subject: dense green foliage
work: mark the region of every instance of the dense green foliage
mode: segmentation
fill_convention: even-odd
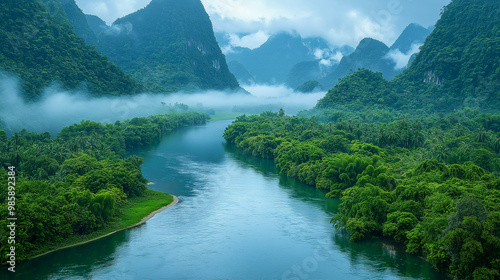
[[[90,28],[85,15],[81,9],[76,4],[75,0],[41,0],[46,6],[49,13],[59,19],[61,22],[69,24],[73,27],[75,33],[79,36],[83,38],[87,44],[91,45],[95,45],[97,42],[97,38],[93,30]]]
[[[451,112],[464,108],[476,108],[488,110],[497,110],[500,106],[500,2],[493,0],[479,0],[475,1],[455,0],[444,9],[443,13],[434,30],[428,38],[410,67],[390,82],[382,81],[380,75],[364,70],[352,74],[343,79],[340,83],[329,91],[325,98],[318,102],[317,109],[373,110],[382,108],[388,110],[396,109],[411,113],[419,110],[423,113],[438,112]]]
[[[22,261],[53,246],[66,239],[91,233],[104,227],[118,218],[129,198],[139,197],[145,194],[147,181],[143,176],[141,170],[142,159],[133,156],[125,159],[125,149],[153,143],[169,131],[178,127],[204,123],[208,118],[206,114],[190,113],[161,115],[144,118],[135,118],[127,121],[104,125],[96,122],[86,121],[64,128],[53,140],[49,133],[30,133],[24,130],[7,139],[6,134],[0,130],[0,164],[2,168],[0,172],[0,182],[7,187],[7,170],[9,166],[14,166],[17,174],[15,187],[17,227],[16,242],[16,250],[17,260]],[[7,244],[7,188],[0,189],[0,202],[2,210],[0,214],[0,244]],[[0,250],[2,264],[5,263],[8,246],[2,246]]]
[[[170,92],[182,90],[207,89],[238,89],[239,85],[234,76],[229,72],[225,57],[219,47],[215,38],[210,19],[203,6],[199,0],[187,0],[183,1],[171,0],[153,0],[148,6],[136,12],[117,20],[109,31],[100,34],[98,48],[124,71],[143,84],[152,92]]]
[[[26,99],[35,99],[41,94],[42,90],[54,82],[59,82],[64,89],[86,88],[92,93],[97,95],[108,94],[117,95],[135,93],[144,89],[121,71],[118,67],[111,63],[92,47],[85,45],[84,40],[73,32],[73,28],[58,18],[61,14],[56,12],[53,17],[43,3],[37,0],[10,0],[0,2],[0,69],[6,72],[17,75],[21,78],[22,90]]]
[[[256,156],[273,159],[282,173],[296,178],[319,189],[326,189],[328,197],[340,197],[342,201],[338,214],[331,220],[336,227],[348,230],[353,241],[361,240],[375,236],[387,236],[403,243],[408,253],[422,255],[438,269],[460,279],[494,279],[500,275],[500,178],[500,116],[462,112],[447,116],[435,116],[413,121],[404,118],[395,122],[370,124],[339,119],[336,123],[319,124],[315,117],[309,118],[288,117],[282,110],[278,113],[265,112],[258,116],[241,116],[225,130],[224,137],[228,142]]]

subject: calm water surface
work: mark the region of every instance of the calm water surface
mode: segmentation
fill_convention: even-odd
[[[205,126],[185,128],[174,132],[157,145],[131,151],[136,155],[144,158],[143,173],[154,184],[149,188],[177,195],[180,200],[179,204],[157,215],[143,226],[122,232],[89,244],[60,251],[31,261],[17,267],[16,279],[236,279],[414,279],[446,279],[443,275],[437,273],[423,260],[405,254],[403,250],[391,242],[381,240],[357,243],[350,243],[346,234],[334,231],[329,221],[336,211],[339,201],[324,198],[325,193],[302,184],[296,180],[279,175],[272,161],[253,158],[225,145],[221,134],[230,121],[211,122]],[[0,275],[3,280],[6,275],[3,271]]]

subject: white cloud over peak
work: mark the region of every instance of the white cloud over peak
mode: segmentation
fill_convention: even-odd
[[[410,51],[407,53],[403,53],[398,49],[390,51],[387,55],[387,58],[393,60],[395,63],[395,67],[393,67],[397,70],[400,70],[408,65],[409,60],[413,54],[418,53],[422,44],[413,44]]]

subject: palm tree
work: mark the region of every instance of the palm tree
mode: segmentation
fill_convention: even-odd
[[[483,126],[480,126],[476,132],[475,136],[475,140],[482,143],[487,142],[487,133]]]
[[[55,152],[54,157],[58,162],[62,163],[64,160],[68,158],[71,153],[69,149],[66,145],[59,145]]]
[[[455,136],[456,137],[460,137],[465,135],[467,130],[468,129],[461,124],[459,122],[458,125],[457,123],[453,129],[453,132]]]
[[[15,145],[13,151],[12,155],[13,159],[12,158],[14,166],[19,166],[20,163],[22,159],[22,150],[21,146],[17,145]]]
[[[432,152],[434,156],[435,159],[439,161],[444,162],[449,158],[449,156],[447,148],[443,145],[438,145],[436,146],[435,146]]]
[[[500,133],[497,133],[497,135],[492,135],[494,136],[490,137],[490,144],[493,150],[495,150],[498,154],[500,151]]]
[[[388,133],[387,137],[387,141],[390,146],[391,144],[391,147],[397,146],[398,143],[400,139],[400,135],[399,134],[394,128],[391,128]]]

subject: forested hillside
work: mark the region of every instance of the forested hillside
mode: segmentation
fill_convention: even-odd
[[[43,3],[37,0],[0,1],[0,70],[20,77],[24,97],[28,99],[35,99],[41,94],[42,90],[54,82],[59,82],[63,89],[88,89],[93,95],[118,95],[136,93],[144,89],[92,47],[85,45],[84,40],[75,34],[72,27],[68,24],[64,24],[56,15],[52,16]]]
[[[97,38],[95,32],[90,28],[85,15],[80,8],[76,4],[75,0],[41,0],[46,6],[49,13],[53,16],[57,17],[62,22],[71,24],[76,34],[84,39],[87,44],[91,45],[95,45],[97,42]]]
[[[211,21],[202,4],[199,0],[153,0],[148,6],[136,12],[115,21],[109,32],[100,33],[98,48],[122,69],[153,92],[170,92],[182,90],[209,89],[226,89],[237,90],[239,85],[234,76],[229,72],[225,57],[219,47],[214,35]]]
[[[143,118],[134,118],[130,120],[113,124],[104,124],[86,121],[66,127],[53,140],[48,132],[39,134],[24,130],[15,134],[8,139],[4,131],[0,131],[0,182],[7,187],[7,171],[15,172],[15,213],[17,229],[16,233],[16,261],[22,261],[39,254],[61,246],[67,239],[78,241],[80,237],[93,233],[123,219],[123,211],[130,199],[136,199],[147,195],[146,180],[143,176],[141,170],[142,159],[135,157],[124,158],[126,149],[155,143],[172,130],[184,126],[202,124],[207,121],[209,115],[194,113],[159,115]],[[0,203],[2,210],[0,214],[0,243],[9,245],[7,241],[8,189],[5,187],[0,189]],[[10,246],[0,246],[1,262],[4,266]]]
[[[390,82],[381,82],[379,75],[366,70],[354,73],[343,79],[340,83],[330,90],[326,96],[318,102],[317,108],[340,108],[354,110],[367,110],[377,108],[382,108],[388,110],[396,109],[411,114],[420,109],[423,113],[442,112],[451,112],[464,108],[475,108],[483,110],[496,111],[500,106],[500,2],[492,0],[481,0],[475,1],[455,0],[443,10],[442,18],[437,22],[435,29],[427,39],[421,50],[410,67]]]

